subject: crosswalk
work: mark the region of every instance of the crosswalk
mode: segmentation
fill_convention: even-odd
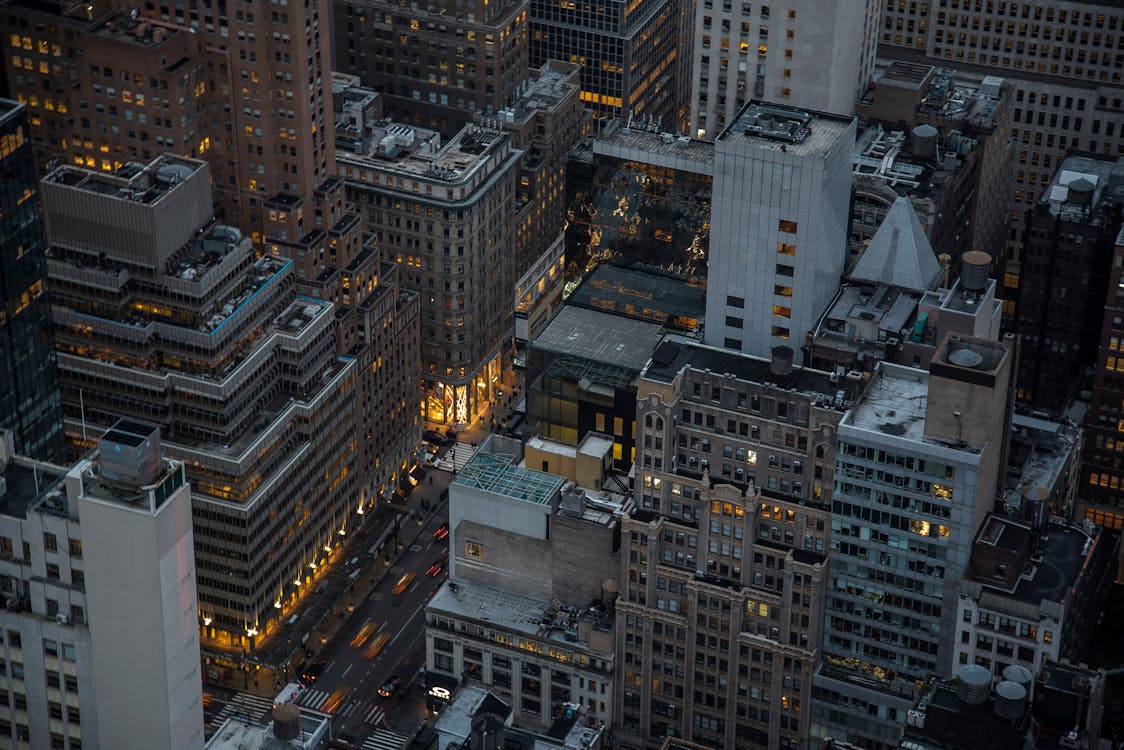
[[[342,705],[333,712],[333,716],[351,718],[358,718],[373,726],[378,724],[385,719],[386,709],[379,704],[349,697]],[[319,710],[331,693],[327,690],[317,689],[306,689],[297,700],[298,705],[310,710]]]
[[[452,463],[455,468],[458,472],[463,469],[470,459],[476,453],[477,449],[468,443],[456,442],[450,448],[445,456],[445,460]]]
[[[223,707],[215,717],[212,724],[216,728],[222,725],[228,718],[237,717],[257,722],[268,716],[272,709],[272,699],[247,693],[236,693]]]
[[[361,746],[362,750],[403,750],[411,739],[408,736],[387,730],[375,730]]]

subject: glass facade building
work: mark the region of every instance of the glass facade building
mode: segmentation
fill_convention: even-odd
[[[35,167],[28,132],[27,108],[15,102],[0,99],[0,306],[0,429],[14,430],[15,448],[18,453],[42,460],[61,462],[63,455],[62,413],[51,327],[50,305],[45,286],[47,274],[44,232]]]

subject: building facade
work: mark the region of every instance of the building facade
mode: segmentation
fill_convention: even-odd
[[[716,142],[705,335],[707,343],[765,357],[775,345],[794,348],[797,363],[803,362],[802,343],[836,293],[848,256],[847,239],[850,222],[851,159],[855,141],[855,119],[751,102],[729,123]]]
[[[161,456],[159,433],[153,426],[121,421],[101,437],[98,449],[69,469],[15,455],[11,433],[0,434],[0,565],[6,606],[0,611],[5,669],[0,716],[0,737],[10,747],[63,748],[171,747],[203,750],[203,711],[196,607],[191,498],[182,463]],[[119,678],[123,663],[145,664],[125,681]],[[119,543],[124,534],[131,543]]]
[[[1115,530],[1124,529],[1124,507],[1120,491],[1124,486],[1124,441],[1117,437],[1124,417],[1120,404],[1124,402],[1124,381],[1118,374],[1119,352],[1124,336],[1124,257],[1124,228],[1116,238],[1109,272],[1107,296],[1103,312],[1090,409],[1086,421],[1086,447],[1083,455],[1078,505],[1074,518],[1086,518],[1103,527]]]
[[[205,641],[218,647],[253,647],[255,636],[267,634],[317,572],[309,566],[326,560],[343,539],[338,532],[353,523],[359,489],[355,408],[360,374],[357,359],[336,354],[338,325],[333,304],[295,294],[294,260],[256,254],[252,242],[236,228],[213,221],[207,164],[166,156],[110,174],[62,166],[42,182],[50,245],[48,263],[67,428],[70,441],[83,446],[123,415],[160,424],[168,453],[183,461],[194,491],[200,627]]]
[[[46,248],[27,109],[14,101],[0,100],[0,272],[0,368],[0,429],[11,430],[19,454],[59,462],[63,456],[62,407],[58,392],[57,366],[51,338],[50,302],[46,292]]]
[[[928,371],[885,364],[879,366],[859,400],[840,424],[831,517],[831,558],[825,610],[822,662],[816,676],[811,735],[816,743],[829,737],[883,750],[895,747],[919,682],[949,672],[957,630],[956,615],[960,580],[967,567],[975,533],[994,504],[1003,469],[1002,452],[1010,418],[1007,393],[1014,357],[1009,344],[952,334],[936,351]]]
[[[622,525],[621,595],[617,605],[618,679],[614,734],[621,748],[656,748],[671,735],[711,748],[802,748],[809,733],[813,674],[823,621],[830,514],[829,505],[837,426],[858,384],[819,371],[791,367],[791,352],[771,361],[709,347],[675,335],[665,338],[641,377],[637,402],[636,507]]]
[[[690,87],[690,133],[700,138],[719,134],[750,99],[759,99],[799,108],[850,116],[854,114],[856,101],[866,88],[874,68],[881,0],[863,0],[858,4],[844,0],[786,0],[769,4],[705,0],[694,6],[694,38]]]
[[[1021,278],[1012,330],[1022,339],[1017,377],[1017,398],[1029,410],[1059,416],[1076,390],[1082,369],[1095,363],[1106,295],[1107,274],[1124,207],[1124,157],[1109,159],[1073,154],[1064,159],[1026,221]]]
[[[401,270],[400,285],[420,297],[422,415],[431,422],[467,425],[485,411],[510,364],[514,313],[513,298],[517,278],[515,252],[516,205],[515,194],[522,154],[505,132],[470,124],[443,146],[438,135],[396,123],[374,123],[352,150],[338,152],[339,167],[350,199],[358,206],[364,226],[385,260],[397,262]]]
[[[1026,220],[1038,197],[1070,150],[1082,150],[1106,156],[1119,155],[1124,147],[1124,128],[1119,127],[1124,105],[1124,54],[1117,43],[1124,28],[1124,9],[1113,3],[1073,0],[998,1],[978,4],[966,0],[944,3],[886,0],[882,13],[879,56],[918,61],[1008,77],[1014,90],[1011,137],[1012,152],[1006,192],[1007,209],[1010,219],[1002,299],[1016,299],[1023,251],[1028,238]],[[1014,309],[1006,314],[1010,322]]]
[[[337,0],[334,6],[335,65],[338,70],[357,76],[364,85],[383,92],[386,115],[400,122],[437,130],[447,137],[453,136],[478,113],[494,115],[516,95],[528,74],[529,0],[446,2],[408,9],[396,2],[380,0]]]

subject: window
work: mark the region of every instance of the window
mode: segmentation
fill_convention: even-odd
[[[466,541],[466,556],[478,559],[484,559],[484,546],[478,543],[470,541]]]
[[[745,298],[728,295],[726,303],[729,307],[744,308],[745,302]]]
[[[53,534],[44,532],[43,536],[44,542],[44,548],[46,552],[57,552],[57,537]]]
[[[75,539],[68,539],[69,556],[80,559],[82,558],[82,545],[81,540]]]

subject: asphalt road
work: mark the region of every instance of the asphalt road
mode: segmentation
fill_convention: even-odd
[[[410,545],[366,600],[358,603],[345,625],[323,650],[321,656],[327,663],[323,673],[300,702],[310,708],[316,708],[319,695],[327,696],[342,686],[350,689],[347,699],[332,712],[334,736],[365,737],[377,726],[399,731],[411,729],[424,717],[424,703],[417,687],[417,679],[424,664],[424,606],[445,578],[445,572],[436,577],[427,575],[427,570],[435,560],[448,554],[447,541],[434,540],[433,534],[445,519],[443,512],[439,513],[420,530],[414,523],[402,529],[402,542]],[[376,690],[393,676],[401,677],[404,683],[397,696],[389,698],[378,697]],[[369,660],[364,657],[364,650],[383,632],[390,637],[379,656]],[[374,623],[374,632],[362,647],[352,647],[350,643],[361,629],[369,623]],[[415,578],[401,595],[395,595],[391,589],[406,572],[414,572]]]

